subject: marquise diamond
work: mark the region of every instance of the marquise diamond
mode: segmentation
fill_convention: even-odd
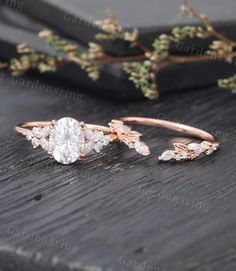
[[[174,158],[175,154],[174,151],[170,150],[168,150],[164,152],[159,158],[159,160],[168,161]]]
[[[189,145],[188,143],[188,148],[193,151],[197,154],[199,155],[200,154],[203,152],[204,152],[205,148],[200,144],[194,143],[190,143]]]
[[[110,141],[108,137],[109,136],[104,135],[104,133],[103,132],[99,130],[95,130],[87,129],[85,128],[84,132],[86,140],[87,141],[83,147],[83,154],[87,154],[93,150],[98,153],[102,150],[103,147],[108,145]]]

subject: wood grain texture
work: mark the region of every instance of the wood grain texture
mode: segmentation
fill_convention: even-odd
[[[76,98],[63,94],[33,89],[27,82],[33,78],[25,77],[23,81],[16,81],[6,74],[2,74],[0,84],[0,257],[0,270],[24,271],[29,270],[59,270],[106,271],[136,270],[221,271],[234,271],[236,263],[236,224],[235,203],[236,179],[235,156],[236,97],[225,91],[213,88],[193,91],[165,96],[158,102],[121,103],[92,96],[76,90]],[[183,163],[158,163],[157,156],[173,142],[181,138],[178,134],[153,128],[141,127],[135,128],[145,135],[144,139],[151,148],[151,156],[141,157],[124,146],[114,144],[110,146],[100,155],[95,155],[69,166],[63,166],[47,158],[43,151],[33,151],[29,143],[14,134],[13,127],[19,122],[35,120],[49,120],[68,115],[91,123],[106,124],[110,119],[128,115],[135,115],[161,118],[178,121],[204,129],[216,135],[222,143],[220,151],[210,157],[195,161]],[[66,89],[66,86],[46,82],[40,79],[40,85],[50,85],[52,89]],[[72,88],[65,93],[72,93]]]

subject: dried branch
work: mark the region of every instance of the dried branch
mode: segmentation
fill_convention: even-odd
[[[108,65],[114,63],[124,63],[124,71],[129,75],[129,79],[135,84],[135,87],[143,92],[144,96],[150,99],[158,99],[159,93],[157,83],[157,75],[160,70],[173,63],[185,63],[201,61],[214,61],[218,59],[231,64],[236,56],[236,42],[231,40],[220,33],[216,30],[205,15],[200,14],[193,8],[188,0],[183,0],[181,7],[181,11],[184,16],[189,16],[198,19],[204,26],[192,26],[174,27],[169,35],[163,34],[156,38],[153,43],[151,48],[145,47],[140,40],[140,36],[138,30],[128,31],[124,30],[117,18],[109,11],[107,12],[108,18],[104,20],[96,21],[96,25],[103,31],[95,36],[99,43],[89,43],[87,51],[82,51],[80,47],[76,44],[72,44],[60,38],[51,31],[46,29],[40,32],[39,36],[45,40],[47,44],[55,50],[57,56],[54,56],[38,52],[27,44],[21,44],[16,48],[20,56],[11,60],[9,64],[0,62],[0,68],[10,69],[13,75],[18,76],[23,74],[31,69],[36,69],[40,72],[55,72],[60,66],[71,63],[79,65],[81,69],[86,71],[92,80],[98,80],[100,75],[101,65]],[[204,54],[195,56],[182,56],[172,54],[170,49],[172,45],[185,40],[193,39],[194,38],[203,39],[212,38],[213,40]],[[130,45],[131,48],[137,48],[141,51],[139,55],[115,56],[107,53],[103,45],[105,40],[110,40],[114,42],[117,40],[122,40]],[[229,88],[236,92],[236,74],[233,78],[219,80],[219,87]]]

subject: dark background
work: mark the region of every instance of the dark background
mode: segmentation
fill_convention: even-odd
[[[112,271],[132,270],[199,271],[234,271],[236,266],[236,233],[235,196],[236,182],[235,154],[236,96],[227,90],[222,90],[203,82],[209,76],[209,66],[203,71],[204,64],[195,68],[196,74],[191,78],[192,73],[187,66],[172,67],[172,74],[178,74],[180,85],[191,82],[192,88],[175,87],[174,79],[163,73],[163,80],[172,86],[173,91],[164,91],[159,101],[133,100],[134,96],[129,96],[129,101],[124,91],[123,101],[105,98],[101,91],[114,93],[113,82],[107,79],[91,92],[87,84],[72,83],[67,79],[75,76],[71,69],[61,80],[60,72],[57,76],[40,76],[35,72],[20,78],[14,78],[6,72],[0,72],[0,248],[0,270],[9,271],[53,270]],[[175,163],[158,163],[158,156],[174,142],[191,140],[172,132],[150,127],[134,127],[144,135],[144,140],[151,148],[151,155],[143,158],[133,151],[122,145],[112,144],[99,155],[92,156],[69,166],[64,166],[48,158],[44,151],[32,150],[31,144],[14,133],[14,126],[20,122],[36,120],[50,120],[68,116],[90,123],[105,124],[112,119],[128,115],[145,116],[180,122],[203,129],[215,135],[221,141],[221,149],[215,154],[195,161]],[[24,26],[9,24],[10,13],[0,25],[0,53],[7,58],[15,54],[14,47],[20,40],[29,38],[32,43],[41,48],[35,33],[44,25],[43,18],[38,22],[32,17],[18,20],[34,20]],[[215,13],[227,19],[234,5],[232,1],[229,9],[219,8],[223,11],[216,13],[217,6],[210,0],[198,5],[204,11],[210,3],[213,10],[209,12],[213,18]],[[225,70],[227,66],[211,64],[211,74],[218,74],[220,69]],[[41,16],[41,9],[35,8],[34,12]],[[231,29],[232,24],[228,22],[224,29]],[[102,87],[105,81],[110,83]],[[233,69],[234,65],[226,65]],[[116,76],[119,83],[120,77]]]
[[[36,34],[45,27],[52,29],[63,38],[71,39],[69,41],[79,43],[82,50],[86,48],[88,42],[94,40],[94,35],[100,30],[93,24],[94,20],[106,18],[105,10],[110,7],[125,29],[139,28],[142,43],[151,48],[154,39],[160,34],[169,32],[173,26],[188,24],[193,25],[199,23],[194,19],[180,17],[180,0],[150,0],[146,1],[138,0],[119,1],[107,0],[71,0],[67,1],[59,0],[1,0],[0,5],[0,59],[8,60],[16,55],[16,44],[27,42],[34,48],[42,52],[53,53]],[[83,71],[76,65],[68,65],[59,69],[57,73],[48,75],[73,86],[75,89],[81,87],[86,91],[119,100],[135,100],[144,98],[141,92],[134,87],[133,83],[128,80],[127,74],[123,71],[121,62],[110,65],[103,65],[101,73],[101,78],[94,83],[88,78],[87,73]],[[190,90],[194,88],[209,87],[215,86],[218,79],[227,77],[236,72],[235,62],[230,65],[220,61],[210,61],[206,62],[186,63],[169,66],[161,70],[157,79],[161,94]],[[232,39],[236,39],[235,29],[236,25],[235,16],[235,0],[218,1],[192,0],[193,6],[201,13],[207,14],[214,25],[221,33]],[[198,54],[202,54],[211,40],[192,40],[180,45],[176,44],[170,51],[174,54],[181,55],[193,50]],[[138,54],[138,50],[132,50],[122,41],[106,42],[105,47],[110,54],[121,55]],[[109,81],[112,87],[106,83]]]

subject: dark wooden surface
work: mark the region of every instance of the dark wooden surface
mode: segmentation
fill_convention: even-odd
[[[158,102],[116,102],[79,92],[71,99],[73,89],[68,89],[67,95],[44,91],[27,86],[32,78],[28,77],[21,81],[14,80],[7,75],[1,74],[0,89],[0,241],[0,271],[53,270],[69,270],[118,271],[125,270],[234,271],[236,264],[236,217],[235,210],[236,172],[235,163],[236,149],[235,145],[236,107],[236,97],[228,92],[212,88],[167,95]],[[110,146],[100,155],[95,155],[73,165],[65,166],[48,159],[44,152],[39,150],[33,151],[29,142],[14,134],[14,125],[22,121],[55,119],[65,116],[71,116],[90,123],[106,124],[110,119],[128,115],[136,115],[163,118],[197,126],[215,134],[220,139],[222,146],[219,152],[214,155],[195,161],[183,163],[159,163],[156,157],[174,141],[181,140],[180,135],[154,128],[136,127],[136,130],[144,133],[144,138],[151,148],[151,156],[142,157],[124,146],[114,144]],[[51,88],[65,89],[65,86],[50,83]],[[40,78],[40,86],[49,84]]]

